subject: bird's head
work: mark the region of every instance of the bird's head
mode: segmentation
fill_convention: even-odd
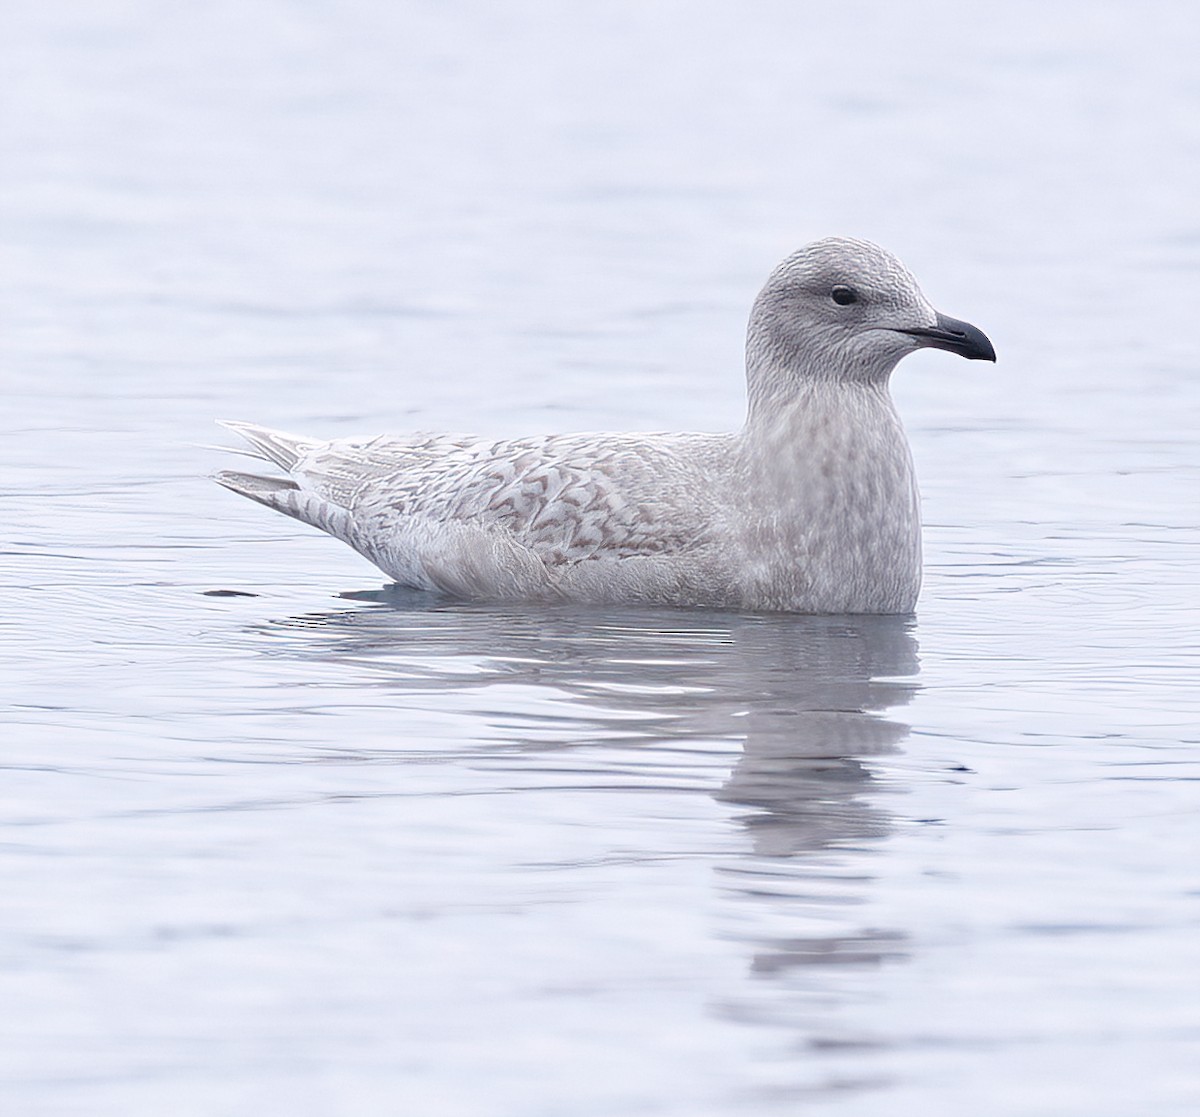
[[[900,358],[922,347],[940,348],[970,359],[995,361],[995,350],[979,328],[938,312],[925,297],[910,272],[893,255],[871,242],[845,238],[829,238],[814,242],[787,258],[773,271],[753,305],[747,339],[747,361],[752,396],[778,396],[809,381],[885,383]],[[769,397],[758,400],[769,405]]]

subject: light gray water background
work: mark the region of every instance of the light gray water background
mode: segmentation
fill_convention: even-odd
[[[0,1105],[3,1114],[519,1117],[780,1115],[1188,1116],[1200,1112],[1200,760],[1197,584],[1200,565],[1200,8],[1180,3],[595,3],[9,0],[0,17],[0,322],[4,721],[0,759]],[[383,592],[383,576],[341,544],[216,488],[220,416],[331,436],[425,428],[507,434],[586,429],[730,429],[742,420],[742,337],[748,305],[771,266],[805,241],[829,234],[869,236],[901,255],[937,306],[988,331],[1001,357],[995,367],[926,351],[903,362],[893,382],[923,480],[927,584],[913,620],[466,606]]]

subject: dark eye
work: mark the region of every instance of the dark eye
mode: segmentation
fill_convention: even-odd
[[[832,288],[831,295],[833,301],[839,305],[844,306],[857,302],[859,297],[857,291],[852,287],[845,285],[836,285]]]

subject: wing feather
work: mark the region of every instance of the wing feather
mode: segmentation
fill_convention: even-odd
[[[493,441],[463,435],[419,433],[401,437],[384,436],[316,442],[244,424],[230,423],[259,456],[282,467],[290,484],[317,499],[326,523],[335,508],[341,536],[377,563],[388,553],[404,553],[403,564],[423,565],[424,539],[442,553],[447,539],[494,539],[527,551],[547,568],[590,560],[662,555],[687,551],[706,542],[710,527],[708,510],[696,507],[696,493],[705,491],[694,462],[712,460],[712,453],[696,453],[701,439],[715,448],[729,436],[580,434]],[[268,501],[298,518],[306,502],[271,491]],[[248,476],[238,478],[237,490],[257,497]]]

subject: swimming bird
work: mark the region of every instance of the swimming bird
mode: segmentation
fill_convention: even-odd
[[[324,441],[239,422],[222,423],[247,441],[252,455],[279,466],[282,476],[223,470],[214,477],[222,486],[341,538],[401,585],[473,600],[636,604],[829,614],[901,614],[913,612],[922,578],[919,495],[909,445],[889,392],[889,376],[902,357],[922,347],[940,348],[970,359],[996,360],[991,342],[977,327],[936,312],[906,268],[891,254],[868,241],[830,237],[802,248],[774,269],[752,306],[746,339],[747,416],[734,433],[582,433],[495,440],[456,434],[417,433]]]

